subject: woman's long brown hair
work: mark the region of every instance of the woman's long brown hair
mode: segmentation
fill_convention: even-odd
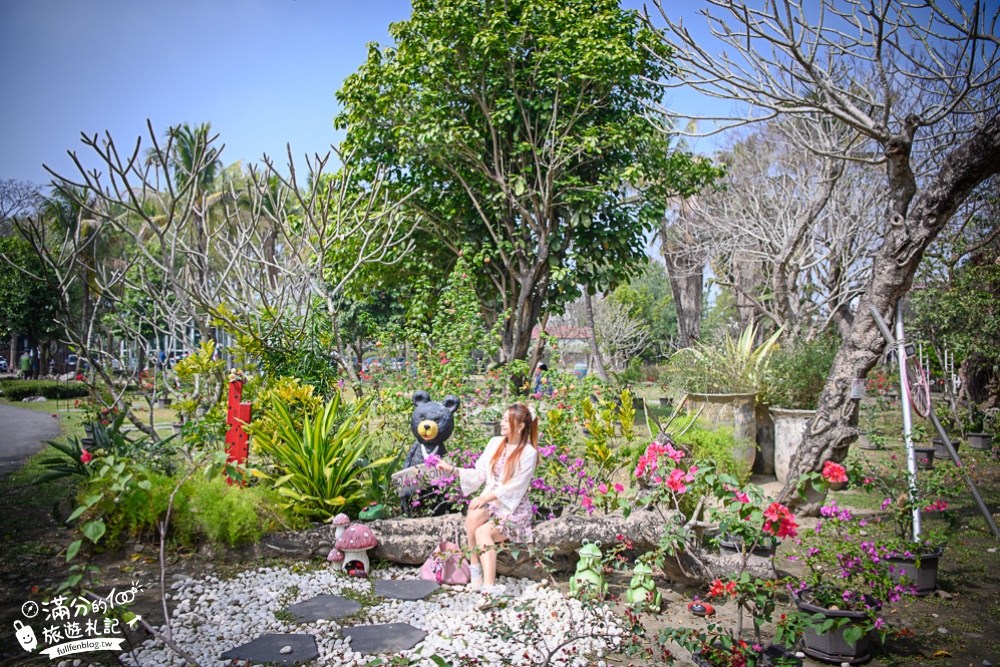
[[[533,447],[537,447],[538,437],[538,420],[532,416],[530,409],[525,404],[517,403],[510,406],[507,411],[509,428],[511,434],[517,433],[517,424],[524,423],[525,427],[521,441],[517,445],[515,449],[507,458],[500,483],[505,483],[518,471],[520,458],[526,444],[530,442]],[[500,445],[496,450],[490,462],[490,470],[493,470],[503,453],[505,447],[508,443],[506,435]]]

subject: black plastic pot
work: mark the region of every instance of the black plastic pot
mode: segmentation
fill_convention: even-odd
[[[868,616],[865,611],[831,610],[805,601],[799,596],[808,594],[808,588],[799,595],[793,590],[792,595],[799,610],[811,614],[822,614],[828,618],[847,618],[852,620],[851,624],[846,624],[840,628],[820,634],[808,629],[803,635],[803,651],[809,656],[826,662],[837,663],[861,664],[871,659],[872,640],[870,634],[865,634],[852,645],[845,640],[843,632],[855,623],[863,622]],[[872,606],[878,605],[876,601],[865,596]]]
[[[980,433],[967,433],[970,447],[977,450],[988,450],[992,445],[992,441],[994,437],[994,434]]]
[[[803,664],[801,659],[795,657],[794,654],[782,647],[772,644],[763,649],[756,660],[755,667],[772,667],[779,659],[783,659],[782,665],[789,667],[799,667]],[[692,658],[696,665],[700,667],[720,667],[699,655],[692,654]],[[715,646],[721,648],[721,644],[716,643]]]
[[[914,451],[916,459],[916,465],[918,469],[932,469],[934,464],[935,447],[914,447]]]
[[[951,460],[950,453],[948,452],[943,439],[934,437],[931,441],[935,452],[935,458],[946,461]],[[952,439],[951,443],[957,453],[960,447],[961,441],[956,439]]]
[[[919,567],[917,563],[918,557],[907,558],[902,556],[886,558],[891,563],[896,571],[890,574],[897,583],[904,575],[916,588],[914,595],[923,596],[929,595],[935,591],[937,587],[936,583],[939,560],[943,553],[943,548],[939,548],[931,552],[919,555]]]
[[[742,538],[735,536],[727,536],[720,537],[719,542],[720,553],[723,555],[733,555],[742,553],[744,545]],[[770,540],[757,543],[750,552],[752,555],[764,558],[770,558],[774,556],[780,541],[776,540]]]
[[[636,411],[642,411],[644,408],[644,399],[640,397],[638,398],[633,398],[633,409]]]
[[[673,402],[671,398],[667,397],[659,397],[659,403],[660,407],[671,407]]]

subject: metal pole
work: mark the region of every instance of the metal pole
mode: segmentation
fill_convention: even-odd
[[[916,459],[912,437],[912,418],[909,392],[904,379],[906,375],[905,365],[906,359],[905,341],[903,325],[903,302],[901,298],[897,303],[896,322],[896,351],[900,380],[900,394],[902,405],[904,436],[907,453],[907,464],[910,498],[913,509],[913,538],[914,542],[918,541],[921,533],[921,518],[917,494],[916,477]]]

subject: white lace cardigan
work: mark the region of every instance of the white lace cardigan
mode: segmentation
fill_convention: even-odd
[[[521,454],[518,469],[506,483],[501,484],[495,479],[490,461],[503,440],[502,436],[496,436],[489,441],[484,451],[477,460],[475,468],[459,468],[459,475],[462,493],[467,496],[474,492],[486,482],[486,493],[492,491],[497,497],[497,501],[502,509],[509,513],[513,512],[529,489],[536,467],[538,454],[534,447],[529,444],[524,447]]]

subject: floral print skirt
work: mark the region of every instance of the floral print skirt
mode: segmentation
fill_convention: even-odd
[[[511,542],[529,544],[533,542],[533,532],[532,527],[533,509],[526,493],[513,512],[506,512],[497,501],[486,504],[491,516],[502,534]]]
[[[512,512],[508,512],[496,501],[488,503],[487,507],[491,516],[501,533],[510,541],[516,543],[529,544],[533,542],[533,532],[532,527],[533,507],[526,492]],[[506,460],[506,452],[504,452],[494,467],[494,478],[500,479]]]

